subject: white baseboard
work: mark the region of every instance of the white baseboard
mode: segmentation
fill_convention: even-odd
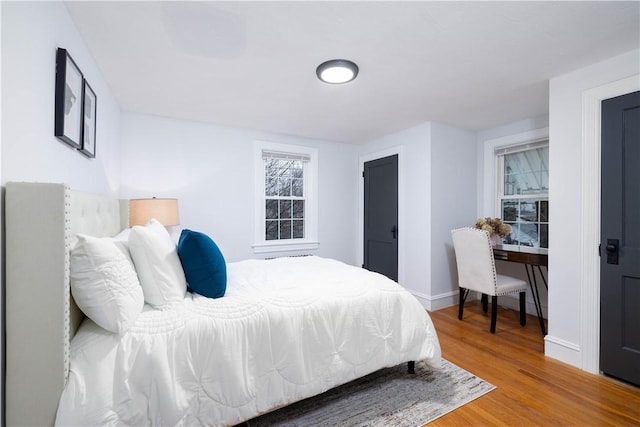
[[[545,336],[545,356],[553,358],[581,369],[581,349],[579,345],[550,335]]]
[[[434,311],[439,309],[457,305],[459,301],[459,291],[457,290],[433,296],[428,295],[409,289],[408,289],[420,302],[428,311]],[[519,312],[519,300],[518,296],[506,295],[498,298],[498,302],[500,306],[506,307]],[[526,305],[527,314],[537,316],[534,302],[527,298]],[[476,299],[480,299],[478,292],[471,292],[466,300],[468,302]],[[542,304],[543,318],[547,319],[547,306]]]
[[[458,297],[459,293],[458,290],[453,291],[433,296],[426,295],[416,291],[409,289],[409,291],[416,297],[426,310],[433,311],[458,304]]]

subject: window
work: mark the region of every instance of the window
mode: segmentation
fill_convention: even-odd
[[[549,172],[548,161],[549,155],[548,140],[496,149],[497,183],[497,203],[500,216],[504,221],[512,226],[511,234],[503,238],[503,243],[525,246],[548,248],[549,204]]]
[[[316,249],[318,245],[316,240],[317,230],[316,210],[317,150],[312,148],[263,142],[256,142],[256,242],[253,247],[255,253],[266,252]]]
[[[271,152],[263,151],[263,158],[265,162],[265,240],[305,239],[304,223],[305,217],[304,164],[308,162],[309,158],[305,156],[294,156]]]

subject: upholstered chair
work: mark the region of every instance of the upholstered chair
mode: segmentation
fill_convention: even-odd
[[[489,233],[485,231],[469,227],[452,230],[452,235],[458,271],[459,297],[458,319],[462,320],[464,303],[470,290],[476,291],[482,294],[482,306],[485,314],[488,310],[488,295],[492,297],[491,305],[492,309],[490,331],[495,334],[497,311],[497,297],[511,293],[519,292],[520,314],[520,322],[523,327],[526,323],[526,309],[525,302],[527,282],[514,277],[497,274]]]

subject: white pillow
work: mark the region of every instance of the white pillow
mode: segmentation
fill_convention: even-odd
[[[116,235],[112,239],[118,248],[122,251],[133,266],[133,261],[129,250],[128,239],[132,228],[126,228]]]
[[[115,333],[122,333],[129,329],[140,313],[144,304],[144,296],[137,276],[130,258],[118,247],[114,239],[92,237],[79,234],[77,244],[70,252],[70,273],[71,291],[78,306],[86,315],[102,328]]]
[[[186,293],[187,284],[183,269],[178,255],[176,245],[163,225],[153,219],[145,226],[133,226],[129,238],[129,249],[143,289],[145,301],[156,308],[175,302],[182,301]]]

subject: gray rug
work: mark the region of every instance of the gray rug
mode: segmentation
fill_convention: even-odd
[[[416,363],[416,375],[407,374],[407,364],[384,369],[316,396],[263,415],[249,421],[245,424],[250,427],[269,426],[294,426],[298,427],[317,426],[421,426],[493,390],[496,387],[461,368],[443,359],[442,368],[435,370],[421,362]]]

